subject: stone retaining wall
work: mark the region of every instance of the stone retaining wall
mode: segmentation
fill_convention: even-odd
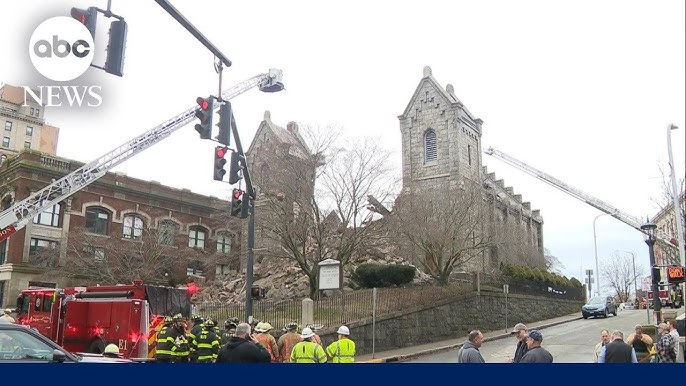
[[[433,304],[382,317],[376,319],[375,350],[377,352],[418,345],[466,336],[472,329],[478,329],[484,332],[498,330],[506,331],[505,314],[505,294],[496,292],[482,291],[480,296],[477,292]],[[584,300],[567,300],[516,294],[508,294],[508,301],[507,329],[519,322],[530,323],[571,314],[580,310]],[[358,356],[371,353],[372,349],[372,318],[350,324],[351,337],[356,343]],[[337,338],[335,332],[338,326],[330,326],[327,329],[319,332],[324,344],[328,344]]]

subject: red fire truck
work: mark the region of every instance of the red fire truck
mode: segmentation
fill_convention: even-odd
[[[127,358],[149,358],[148,338],[156,333],[155,328],[164,316],[180,313],[187,318],[192,310],[187,290],[159,286],[145,285],[139,280],[130,285],[71,287],[60,289],[48,288],[23,290],[17,300],[18,323],[37,329],[41,333],[71,352],[102,353],[107,344],[114,343],[119,347],[121,355]]]

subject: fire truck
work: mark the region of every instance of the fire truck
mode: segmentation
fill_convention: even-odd
[[[135,281],[129,285],[70,287],[62,289],[47,288],[22,290],[17,300],[17,322],[35,329],[70,352],[102,353],[108,344],[113,343],[119,347],[120,353],[124,358],[150,358],[149,338],[157,332],[164,316],[180,313],[187,318],[191,311],[190,297],[187,290],[160,286],[146,285],[141,281]]]

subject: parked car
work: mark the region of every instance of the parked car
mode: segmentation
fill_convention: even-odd
[[[617,306],[614,299],[610,296],[606,297],[599,296],[597,297],[593,297],[583,306],[581,311],[584,319],[586,319],[591,316],[600,316],[607,317],[610,313],[615,316],[617,315]]]
[[[117,358],[110,358],[99,355],[81,355],[69,352],[38,332],[24,325],[8,323],[0,323],[0,363],[116,363],[133,362],[129,360]]]

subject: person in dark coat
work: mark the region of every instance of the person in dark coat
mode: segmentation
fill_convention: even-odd
[[[511,332],[511,335],[514,336],[517,342],[514,358],[509,358],[508,362],[515,363],[519,363],[524,355],[528,351],[527,340],[527,335],[528,329],[526,325],[522,323],[517,323]]]
[[[628,344],[624,342],[623,333],[618,330],[612,332],[612,341],[604,346],[602,348],[598,357],[598,363],[638,363],[636,352],[634,348]]]
[[[527,334],[527,339],[528,351],[524,355],[519,363],[553,363],[553,358],[552,354],[545,349],[541,345],[543,338],[541,333],[537,330],[530,330]]]
[[[250,325],[247,323],[240,323],[236,326],[235,336],[230,338],[226,345],[222,346],[216,361],[218,363],[267,363],[271,362],[271,357],[267,350],[259,344],[256,340],[252,338]]]

